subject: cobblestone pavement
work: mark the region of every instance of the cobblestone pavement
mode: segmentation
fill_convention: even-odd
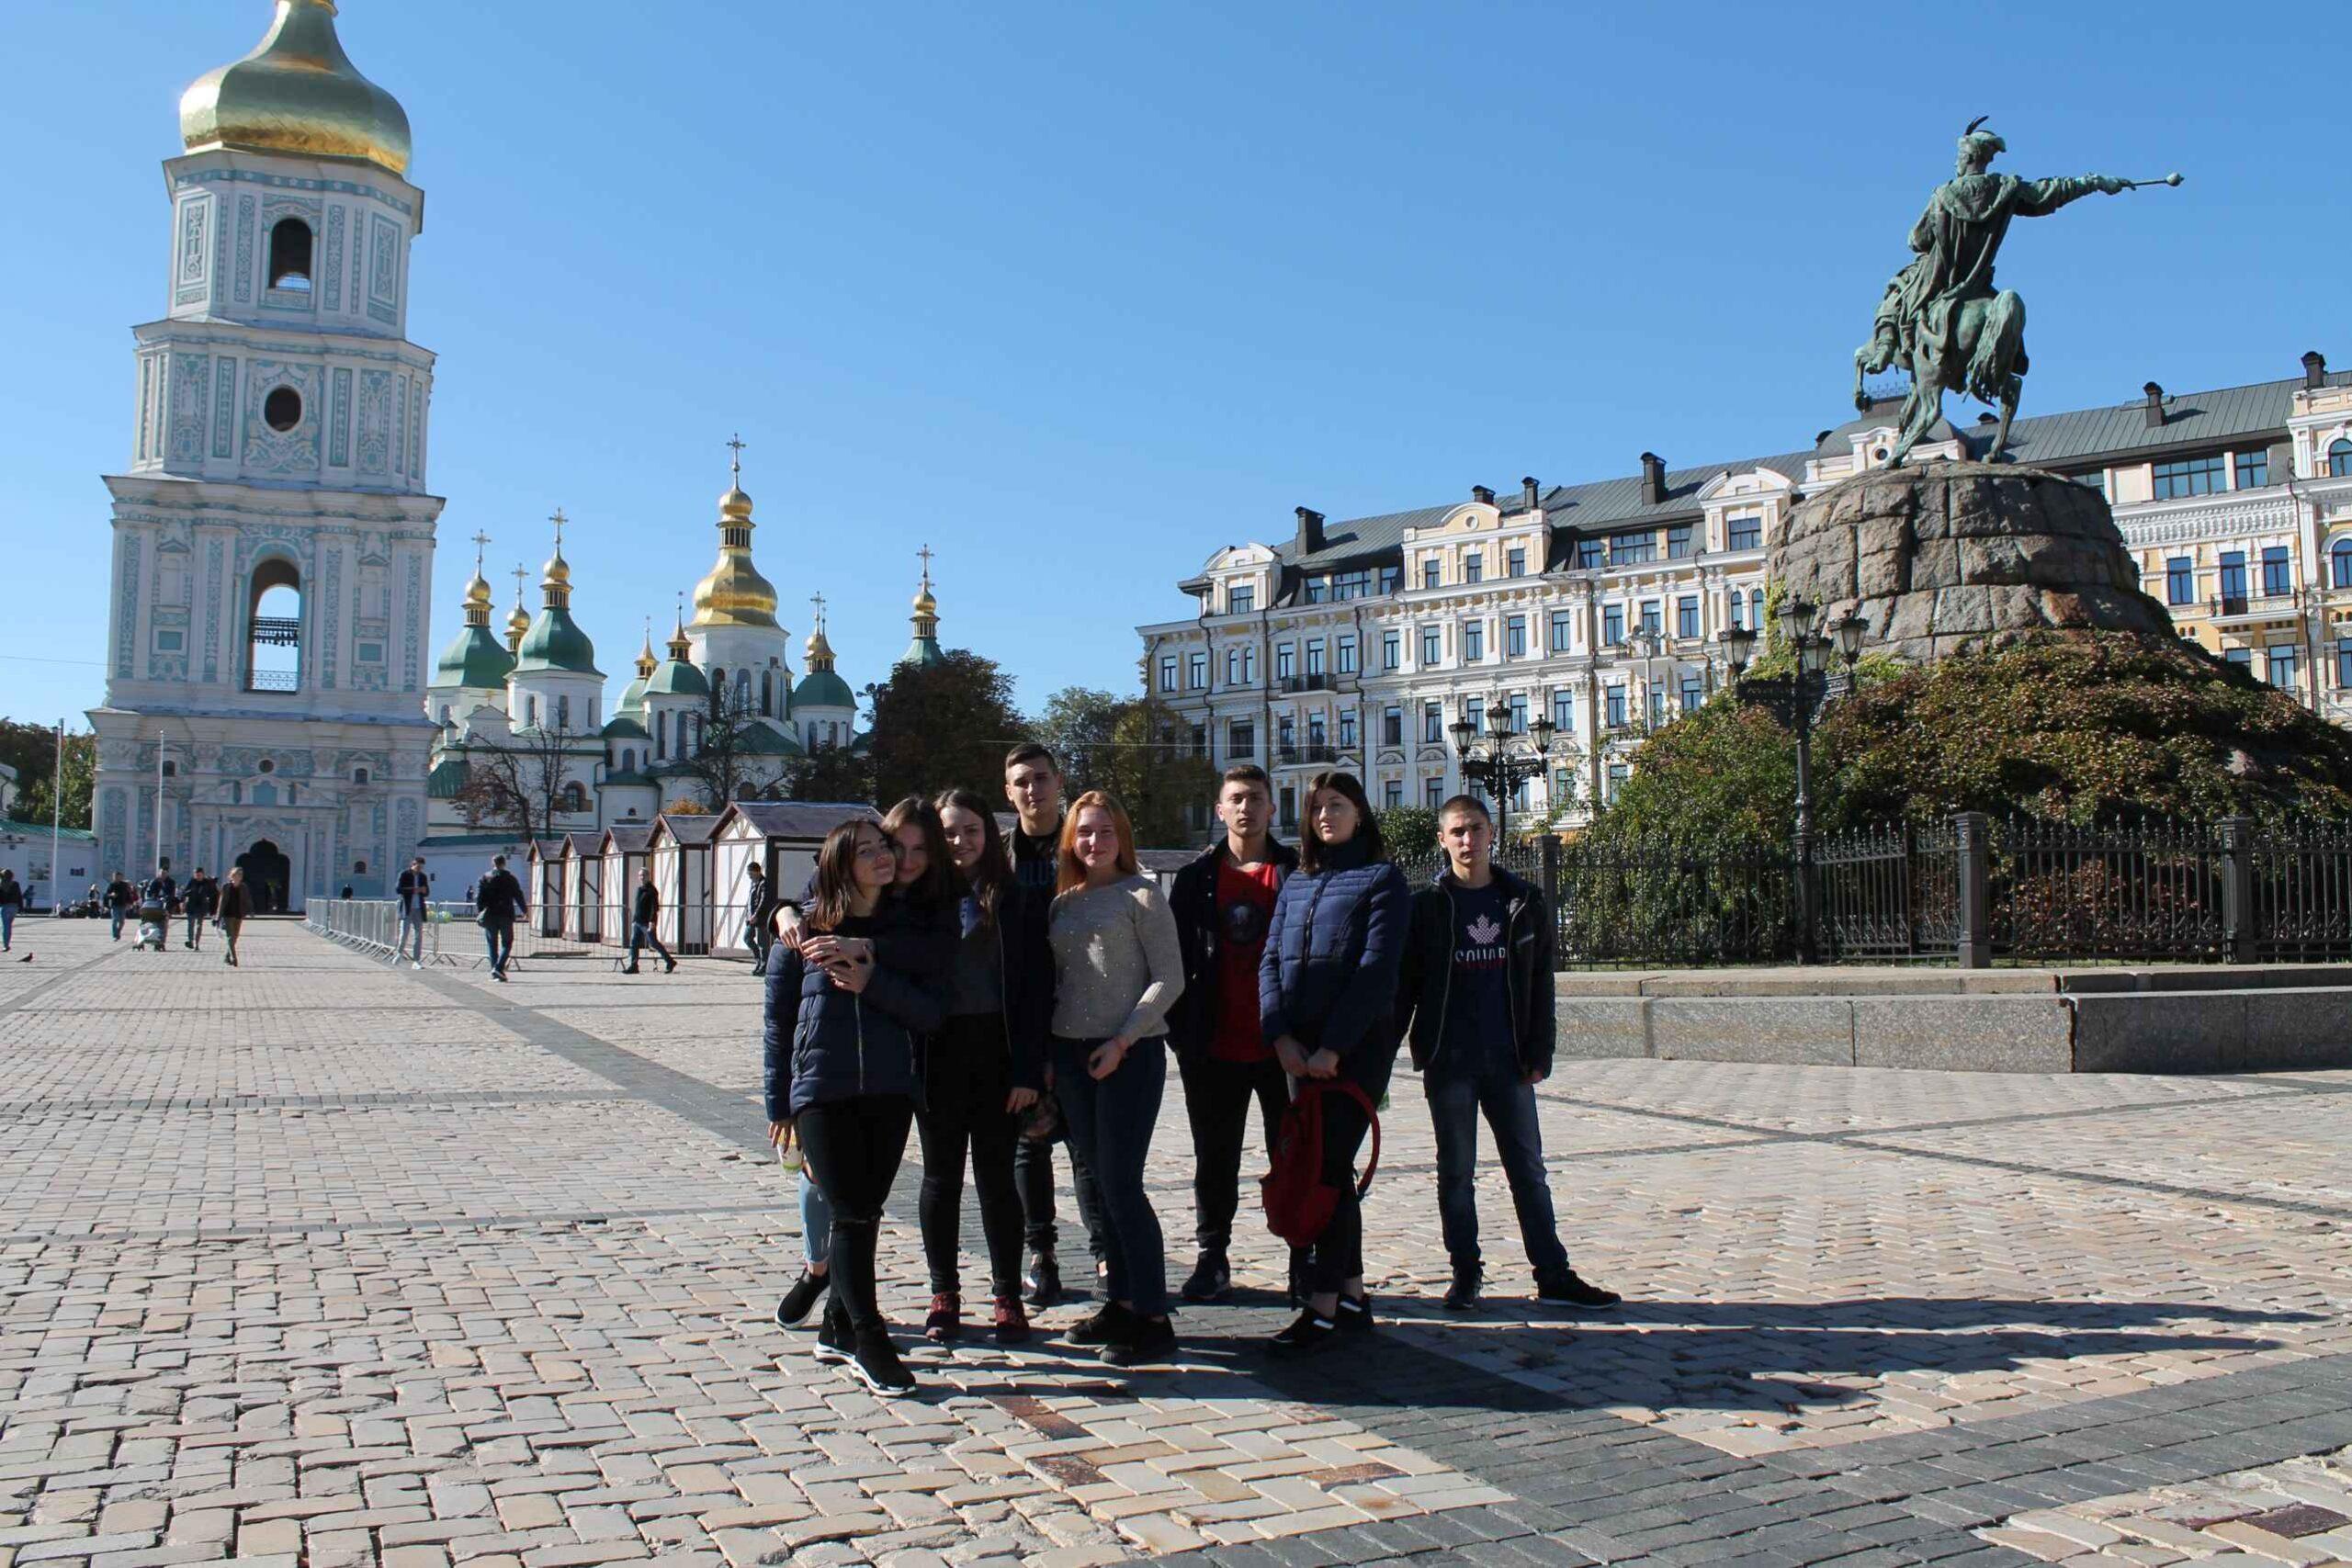
[[[249,927],[244,966],[107,942],[102,924],[28,922],[0,979],[0,1562],[573,1565],[644,1557],[723,1562],[1080,1565],[1151,1557],[1253,1567],[1402,1561],[1515,1564],[2332,1562],[2351,1558],[2352,1074],[2212,1078],[2029,1077],[1641,1062],[1567,1063],[1543,1096],[1555,1194],[1578,1267],[1630,1298],[1601,1317],[1536,1310],[1498,1173],[1480,1188],[1493,1296],[1476,1314],[1445,1314],[1427,1118],[1402,1076],[1366,1228],[1384,1332],[1302,1367],[1266,1360],[1256,1343],[1281,1321],[1278,1251],[1246,1221],[1236,1303],[1182,1313],[1180,1362],[1117,1375],[1051,1345],[913,1347],[922,1395],[879,1403],[768,1319],[798,1257],[790,1189],[759,1147],[756,989],[741,966],[703,961],[632,980],[591,959],[537,961],[503,987],[469,970],[395,971],[281,922]],[[1174,1081],[1154,1168],[1177,1270],[1189,1262],[1189,1154]],[[885,1239],[886,1307],[904,1325],[924,1309],[909,1168]]]

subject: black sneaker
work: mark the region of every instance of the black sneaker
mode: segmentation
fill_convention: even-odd
[[[1182,1298],[1188,1303],[1202,1303],[1223,1302],[1231,1295],[1231,1275],[1227,1258],[1221,1253],[1203,1253],[1193,1271],[1181,1290]]]
[[[1120,1367],[1161,1363],[1171,1359],[1178,1341],[1171,1321],[1165,1317],[1154,1319],[1125,1314],[1127,1321],[1124,1332],[1102,1347],[1098,1357],[1104,1364]]]
[[[677,962],[673,958],[665,960],[664,975],[673,973],[677,967]]]
[[[813,1353],[816,1361],[836,1364],[851,1360],[854,1353],[855,1338],[845,1315],[829,1306],[817,1333]]]
[[[1290,1256],[1287,1284],[1288,1305],[1302,1309],[1306,1307],[1309,1294],[1304,1280],[1304,1253],[1295,1249]]]
[[[1352,1299],[1343,1294],[1339,1298],[1334,1316],[1334,1321],[1340,1333],[1358,1334],[1370,1331],[1375,1325],[1368,1293]]]
[[[903,1396],[915,1391],[916,1382],[897,1351],[887,1332],[877,1328],[857,1332],[849,1363],[850,1370],[875,1393],[885,1398]]]
[[[630,964],[622,967],[619,972],[626,975],[637,975],[640,973],[639,967],[635,964]]]
[[[1061,1336],[1062,1341],[1069,1345],[1089,1348],[1099,1348],[1112,1344],[1131,1333],[1135,1318],[1133,1314],[1115,1302],[1108,1302],[1074,1325]]]
[[[1465,1268],[1457,1266],[1454,1270],[1453,1281],[1443,1299],[1443,1305],[1448,1310],[1463,1312],[1476,1310],[1480,1304],[1480,1295],[1483,1283],[1483,1270],[1477,1265]]]
[[[827,1288],[827,1278],[804,1271],[777,1305],[775,1320],[779,1327],[789,1329],[802,1326]]]
[[[1571,1269],[1539,1278],[1537,1285],[1537,1299],[1549,1303],[1566,1303],[1590,1310],[1604,1310],[1617,1307],[1623,1300],[1620,1294],[1597,1286],[1584,1280]]]
[[[1055,1305],[1062,1299],[1063,1286],[1057,1258],[1050,1251],[1033,1254],[1025,1280],[1028,1304],[1034,1308],[1044,1309]]]
[[[1340,1331],[1334,1320],[1317,1314],[1309,1307],[1288,1326],[1272,1337],[1269,1347],[1272,1354],[1284,1357],[1305,1357],[1327,1349],[1338,1338]]]

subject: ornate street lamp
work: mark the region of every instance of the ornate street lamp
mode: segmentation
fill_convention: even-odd
[[[1507,817],[1510,796],[1521,783],[1541,776],[1545,768],[1557,728],[1548,717],[1538,716],[1522,734],[1513,730],[1508,694],[1498,692],[1487,701],[1487,734],[1482,740],[1476,725],[1465,714],[1448,727],[1465,782],[1484,785],[1495,804],[1498,844],[1507,843]]]

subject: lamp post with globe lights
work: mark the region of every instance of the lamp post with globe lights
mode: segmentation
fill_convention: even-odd
[[[1465,783],[1483,785],[1495,804],[1497,844],[1508,844],[1507,822],[1510,796],[1520,784],[1542,775],[1547,765],[1556,730],[1549,717],[1539,716],[1522,733],[1513,730],[1509,696],[1499,691],[1487,702],[1487,734],[1484,738],[1466,714],[1448,727]]]

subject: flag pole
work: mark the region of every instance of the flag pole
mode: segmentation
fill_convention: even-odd
[[[52,855],[49,880],[51,897],[51,919],[60,918],[62,913],[60,856],[62,806],[62,746],[64,735],[64,720],[61,717],[56,727],[56,745],[53,762],[52,800]]]

